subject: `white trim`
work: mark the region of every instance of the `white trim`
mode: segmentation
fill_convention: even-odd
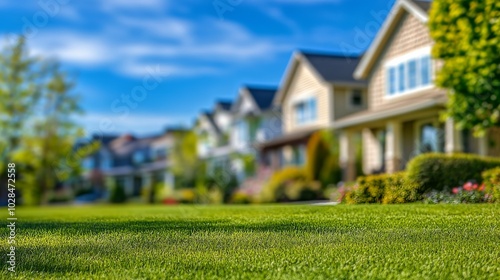
[[[384,75],[386,75],[384,91],[384,99],[393,99],[402,96],[427,90],[434,88],[435,72],[434,61],[431,56],[431,46],[425,46],[427,47],[420,48],[389,60],[383,65]],[[429,56],[430,78],[429,84],[421,86],[421,82],[422,78],[421,74],[422,70],[421,65],[422,59]],[[416,61],[416,79],[417,79],[415,88],[409,90],[409,62],[413,60]],[[391,94],[389,91],[391,85],[389,71],[390,67],[396,69],[395,84],[395,92]],[[399,82],[400,78],[400,73],[399,68],[402,63],[405,67],[404,72],[405,77],[404,84],[404,89],[401,93],[399,89],[401,84]]]
[[[375,55],[380,47],[383,41],[388,34],[389,29],[394,25],[397,18],[402,8],[403,8],[412,14],[423,23],[427,23],[428,19],[428,15],[413,3],[407,0],[398,0],[394,5],[379,31],[365,54],[362,58],[359,64],[354,73],[354,77],[357,79],[361,79],[366,78],[367,73],[366,72],[371,61],[375,59]]]
[[[295,127],[302,127],[317,124],[319,120],[318,111],[318,95],[316,94],[309,94],[305,95],[301,94],[300,98],[296,98],[290,102],[291,107],[292,111],[292,116],[293,123]],[[299,123],[297,120],[297,115],[296,106],[300,104],[301,103],[308,104],[313,98],[315,102],[315,118],[313,119],[306,120],[305,122]],[[312,92],[316,92],[314,91],[309,91]]]

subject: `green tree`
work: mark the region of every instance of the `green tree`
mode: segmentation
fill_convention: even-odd
[[[200,177],[202,172],[199,172],[202,167],[202,162],[198,159],[197,148],[198,139],[196,133],[193,131],[180,131],[175,133],[175,141],[171,156],[172,162],[172,171],[176,179],[176,185],[183,185],[177,187],[189,187],[193,188],[197,185],[197,181]]]
[[[435,0],[430,11],[430,24],[431,35],[435,43],[433,49],[433,56],[443,61],[443,65],[437,76],[437,85],[450,90],[447,115],[454,118],[460,128],[473,129],[476,134],[482,134],[486,129],[499,125],[500,119],[500,2],[496,0]]]
[[[307,147],[307,159],[305,169],[307,175],[311,180],[320,182],[324,188],[328,185],[337,183],[341,178],[341,172],[338,160],[338,145],[336,136],[331,131],[319,131],[314,133],[309,140]]]
[[[26,204],[38,204],[47,202],[49,192],[62,180],[78,173],[79,161],[75,161],[67,171],[65,178],[59,178],[57,172],[59,165],[72,155],[74,145],[78,137],[83,136],[77,125],[73,122],[72,114],[80,112],[77,103],[77,97],[72,92],[73,84],[55,61],[45,60],[29,56],[24,39],[21,36],[15,44],[7,46],[0,56],[0,96],[4,101],[0,106],[0,131],[1,143],[7,143],[0,147],[2,158],[2,163],[15,162],[19,171],[17,185],[21,190]],[[79,157],[83,157],[82,151],[90,152],[81,148]]]

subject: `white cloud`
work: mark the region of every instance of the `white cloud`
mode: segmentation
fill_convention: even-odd
[[[114,28],[129,31],[124,33],[111,30],[104,30],[98,33],[90,34],[65,30],[43,29],[31,39],[30,44],[35,54],[47,56],[56,56],[64,62],[83,67],[106,67],[126,76],[143,77],[145,65],[160,64],[173,76],[188,76],[211,75],[221,73],[213,68],[213,64],[253,63],[271,57],[279,52],[290,51],[292,47],[287,41],[279,42],[278,38],[262,38],[251,33],[241,25],[231,22],[224,22],[214,19],[208,19],[200,20],[196,26],[183,19],[172,17],[166,18],[141,20],[132,18],[118,17]]]
[[[166,9],[168,1],[158,0],[106,0],[104,1],[99,1],[103,10],[110,11],[115,11],[118,9],[126,9],[130,10],[141,9],[145,9],[155,11],[161,11]]]

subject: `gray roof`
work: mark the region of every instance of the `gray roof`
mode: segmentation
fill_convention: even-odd
[[[261,110],[266,110],[271,108],[275,96],[277,92],[277,88],[271,88],[257,87],[247,86],[246,88],[254,100],[256,104],[259,108]]]
[[[232,102],[230,101],[218,101],[216,104],[216,106],[220,108],[225,111],[230,111],[232,106]]]
[[[220,129],[217,124],[214,118],[214,113],[209,111],[205,112],[202,114],[207,118],[211,125],[216,131],[218,133],[220,133]]]
[[[362,56],[358,56],[335,54],[324,54],[308,52],[301,51],[302,54],[321,76],[325,81],[330,82],[360,83],[360,81],[354,78],[353,74]]]
[[[419,7],[426,12],[428,12],[430,9],[432,2],[433,1],[417,0],[410,0],[414,3]]]

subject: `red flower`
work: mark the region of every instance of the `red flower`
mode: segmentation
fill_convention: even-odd
[[[464,184],[463,189],[466,191],[471,191],[473,187],[473,184],[470,182],[466,182],[468,183]]]
[[[478,188],[478,184],[473,184],[472,188],[473,190],[477,190]]]
[[[478,191],[482,192],[483,190],[484,192],[485,186],[484,182],[478,189]]]
[[[452,189],[453,194],[456,194],[461,190],[457,187]]]

